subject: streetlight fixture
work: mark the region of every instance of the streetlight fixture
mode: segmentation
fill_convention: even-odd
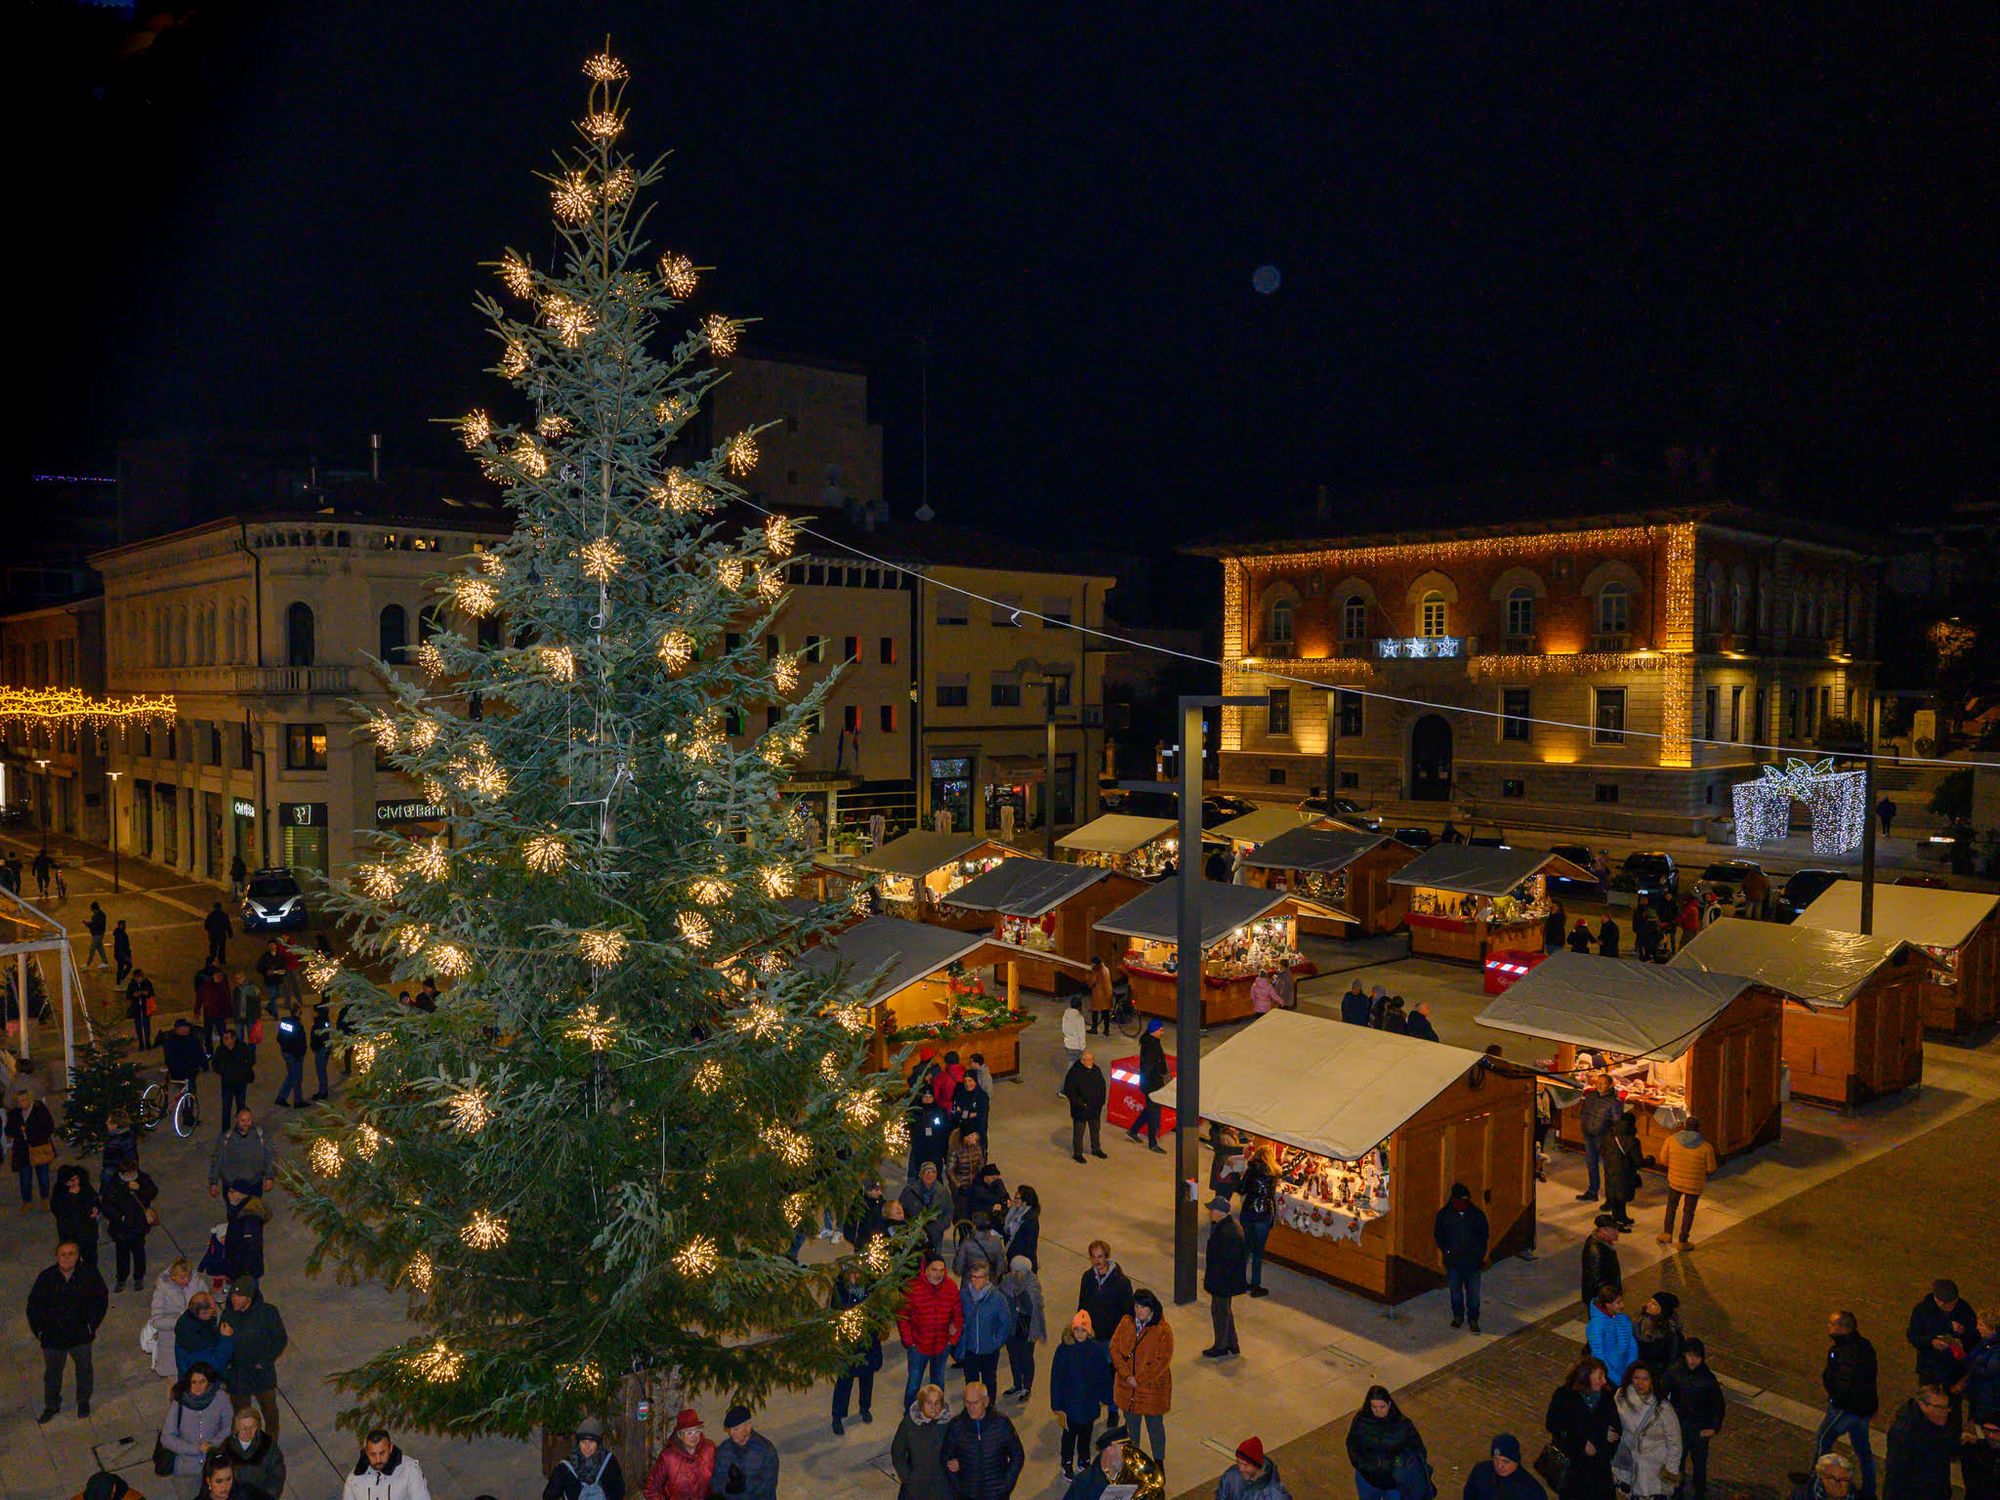
[[[40,770],[41,829],[41,843],[43,848],[47,849],[50,821],[50,803],[48,779],[48,768],[51,762],[47,757],[36,757],[34,762]]]
[[[109,783],[107,816],[113,860],[114,894],[122,889],[120,882],[119,849],[117,821],[117,782],[124,776],[122,771],[107,769],[104,773]]]

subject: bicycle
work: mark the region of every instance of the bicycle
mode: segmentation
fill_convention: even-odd
[[[200,1108],[193,1080],[184,1082],[163,1077],[152,1082],[142,1091],[139,1108],[140,1122],[148,1132],[157,1128],[168,1115],[169,1090],[178,1082],[181,1090],[171,1103],[171,1122],[174,1132],[183,1139],[189,1138],[200,1125]]]

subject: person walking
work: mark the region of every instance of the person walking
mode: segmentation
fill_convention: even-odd
[[[969,1382],[965,1388],[963,1410],[945,1425],[939,1455],[957,1500],[1009,1500],[1025,1462],[1024,1450],[1013,1422],[1003,1413],[991,1409],[990,1389],[980,1381]]]
[[[221,1043],[210,1056],[210,1066],[218,1079],[220,1098],[219,1119],[232,1120],[237,1111],[248,1108],[248,1090],[254,1081],[256,1057],[254,1050],[240,1033],[236,1024],[232,1022],[224,1026]]]
[[[933,1164],[941,1175],[949,1152],[953,1123],[950,1111],[938,1102],[934,1085],[926,1085],[919,1092],[916,1114],[910,1128],[911,1152],[909,1175],[914,1176],[924,1164]]]
[[[1854,1469],[1846,1457],[1838,1453],[1828,1453],[1816,1458],[1807,1481],[1792,1490],[1790,1500],[1848,1500],[1856,1494]]]
[[[1675,1294],[1663,1291],[1647,1297],[1633,1322],[1639,1360],[1655,1371],[1662,1381],[1678,1362],[1684,1342],[1684,1332],[1678,1312],[1679,1299]]]
[[[1668,1363],[1658,1385],[1662,1396],[1671,1406],[1679,1424],[1687,1474],[1677,1492],[1684,1500],[1706,1500],[1709,1447],[1725,1420],[1726,1401],[1721,1384],[1706,1362],[1704,1341],[1696,1337],[1683,1340],[1678,1358]]]
[[[1843,1434],[1850,1440],[1859,1467],[1862,1494],[1872,1500],[1877,1493],[1875,1460],[1870,1444],[1870,1421],[1879,1409],[1877,1353],[1871,1341],[1859,1333],[1857,1316],[1850,1310],[1838,1310],[1828,1316],[1829,1349],[1821,1368],[1822,1387],[1827,1397],[1827,1408],[1815,1436],[1815,1458],[1828,1453]]]
[[[943,1388],[935,1383],[923,1384],[911,1400],[891,1444],[891,1461],[899,1481],[898,1500],[956,1500],[951,1477],[943,1465],[942,1448],[948,1419]],[[649,1500],[662,1500],[649,1491]]]
[[[43,901],[47,899],[49,892],[50,880],[54,867],[54,862],[45,842],[40,848],[32,862],[32,870],[37,884],[38,898]]]
[[[573,1449],[551,1470],[541,1500],[622,1500],[627,1489],[616,1453],[605,1443],[603,1422],[591,1416],[579,1422],[575,1430]]]
[[[1092,1429],[1100,1414],[1113,1404],[1113,1380],[1107,1342],[1096,1339],[1089,1313],[1075,1312],[1051,1361],[1049,1383],[1051,1408],[1061,1429],[1060,1454],[1063,1476],[1073,1479],[1080,1468],[1089,1465]]]
[[[223,1448],[231,1427],[232,1411],[221,1390],[218,1373],[205,1364],[197,1364],[172,1389],[166,1415],[158,1431],[158,1444],[173,1456],[172,1476],[176,1481],[176,1492],[187,1500],[194,1500],[200,1493],[205,1460],[211,1451]]]
[[[95,1265],[84,1262],[78,1245],[68,1241],[57,1246],[54,1263],[38,1274],[25,1304],[30,1327],[42,1349],[44,1360],[44,1406],[36,1421],[44,1425],[60,1411],[64,1362],[73,1365],[78,1418],[88,1417],[94,1384],[93,1339],[109,1307],[109,1294]]]
[[[1111,1035],[1114,1010],[1114,995],[1112,974],[1101,956],[1093,954],[1088,983],[1088,1023],[1086,1029],[1086,1035]]]
[[[172,1338],[175,1377],[183,1378],[196,1363],[205,1363],[226,1375],[233,1340],[222,1335],[220,1313],[216,1299],[207,1288],[207,1282],[205,1278],[196,1281],[189,1297],[187,1310],[176,1324]]]
[[[1622,1431],[1612,1459],[1613,1479],[1620,1493],[1636,1500],[1660,1500],[1677,1490],[1683,1454],[1682,1436],[1676,1411],[1656,1393],[1652,1372],[1644,1364],[1633,1363],[1614,1400]]]
[[[1003,1215],[1003,1235],[1009,1262],[1018,1257],[1027,1259],[1032,1269],[1039,1272],[1039,1240],[1041,1217],[1039,1194],[1033,1186],[1023,1183],[1017,1187]]]
[[[276,1363],[288,1344],[287,1330],[278,1308],[262,1298],[257,1278],[239,1274],[231,1284],[227,1307],[218,1314],[218,1330],[231,1344],[225,1382],[234,1409],[241,1410],[254,1402],[262,1411],[265,1429],[275,1440],[279,1438]]]
[[[257,1125],[250,1108],[238,1108],[229,1125],[220,1133],[212,1150],[209,1171],[209,1191],[212,1198],[220,1197],[225,1188],[236,1188],[253,1195],[267,1193],[275,1183],[274,1155],[263,1130]]]
[[[1135,1294],[1130,1280],[1112,1257],[1108,1243],[1100,1239],[1091,1241],[1087,1247],[1089,1264],[1081,1274],[1076,1309],[1087,1314],[1097,1340],[1108,1343],[1119,1324],[1133,1309]],[[1114,1422],[1118,1402],[1113,1400]]]
[[[1622,1280],[1616,1248],[1619,1230],[1617,1221],[1607,1214],[1600,1214],[1595,1220],[1592,1234],[1584,1242],[1582,1253],[1582,1298],[1586,1314],[1603,1288],[1622,1288]]]
[[[1452,1183],[1447,1201],[1434,1218],[1434,1239],[1445,1270],[1451,1313],[1451,1325],[1455,1330],[1469,1320],[1471,1333],[1480,1333],[1481,1280],[1490,1240],[1490,1225],[1487,1215],[1473,1200],[1470,1189],[1463,1183]]]
[[[952,1104],[953,1117],[962,1134],[983,1143],[989,1139],[988,1129],[992,1099],[990,1091],[982,1085],[980,1074],[983,1070],[970,1071],[954,1090]]]
[[[420,1462],[403,1452],[386,1429],[379,1427],[366,1432],[355,1466],[344,1481],[341,1500],[432,1500]]]
[[[999,1357],[1013,1331],[1013,1312],[992,1279],[987,1263],[982,1259],[970,1263],[961,1290],[960,1334],[954,1351],[963,1368],[966,1383],[983,1382],[989,1393],[996,1388]]]
[[[119,918],[112,933],[112,955],[115,969],[114,984],[126,983],[128,975],[135,969],[130,935],[124,918]]]
[[[1617,1221],[1620,1232],[1631,1232],[1636,1226],[1628,1211],[1642,1184],[1644,1149],[1638,1138],[1636,1118],[1622,1112],[1613,1119],[1612,1126],[1603,1143],[1604,1210]]]
[[[907,1355],[906,1406],[915,1400],[918,1389],[926,1383],[943,1385],[947,1353],[957,1344],[963,1330],[963,1305],[959,1289],[947,1273],[943,1258],[929,1252],[920,1271],[907,1287],[897,1318],[899,1337]]]
[[[1243,1231],[1232,1216],[1230,1198],[1218,1194],[1208,1204],[1211,1227],[1207,1243],[1203,1276],[1203,1289],[1210,1296],[1213,1331],[1212,1344],[1202,1352],[1203,1358],[1220,1359],[1241,1354],[1233,1313],[1233,1300],[1249,1291],[1246,1275],[1247,1250]]]
[[[1600,925],[1597,935],[1598,955],[1608,958],[1618,958],[1622,936],[1618,923],[1608,914]]]
[[[205,963],[194,979],[195,1008],[202,1020],[204,1045],[211,1051],[218,1045],[223,1027],[229,1019],[231,1004],[227,982],[221,969],[212,960]]]
[[[238,968],[231,977],[233,981],[231,996],[234,1017],[244,1040],[254,1047],[261,1038],[261,1031],[253,1029],[259,1027],[264,1011],[264,996],[262,986],[248,978],[247,972]]]
[[[1617,1117],[1623,1113],[1623,1103],[1613,1089],[1608,1073],[1599,1072],[1592,1074],[1590,1086],[1577,1105],[1587,1176],[1587,1189],[1576,1195],[1577,1201],[1589,1201],[1600,1197],[1600,1171],[1605,1145]]]
[[[47,1106],[26,1088],[17,1088],[6,1111],[4,1129],[9,1151],[9,1164],[18,1177],[23,1212],[30,1212],[37,1195],[45,1205],[51,1197],[51,1168],[56,1156],[54,1143],[55,1121]]]
[[[1591,954],[1593,939],[1585,917],[1579,916],[1568,935],[1567,946],[1571,952],[1584,955]]]
[[[1670,1137],[1660,1149],[1660,1159],[1667,1178],[1667,1195],[1663,1230],[1656,1240],[1663,1245],[1673,1239],[1676,1210],[1680,1210],[1680,1227],[1676,1243],[1683,1247],[1688,1245],[1695,1214],[1709,1177],[1720,1165],[1716,1148],[1701,1135],[1700,1120],[1690,1115],[1682,1130]]]
[[[1110,1342],[1109,1352],[1114,1376],[1114,1404],[1147,1433],[1143,1451],[1164,1470],[1165,1459],[1165,1419],[1171,1410],[1174,1334],[1156,1294],[1142,1287],[1133,1293],[1131,1312],[1118,1322]]]
[[[1290,1493],[1282,1483],[1276,1464],[1266,1455],[1260,1439],[1253,1435],[1242,1441],[1234,1451],[1234,1461],[1218,1479],[1215,1500],[1291,1500]]]
[[[946,1161],[945,1178],[954,1196],[955,1202],[968,1191],[987,1161],[982,1138],[976,1131],[966,1128],[957,1131]],[[962,1088],[954,1093],[963,1093]]]
[[[1489,1445],[1489,1457],[1473,1467],[1464,1487],[1462,1500],[1547,1500],[1546,1490],[1523,1465],[1519,1439],[1511,1433],[1502,1433],[1495,1436]]]
[[[875,1373],[883,1367],[881,1335],[870,1325],[854,1344],[852,1361],[836,1378],[832,1392],[831,1429],[836,1436],[844,1434],[851,1393],[859,1385],[858,1413],[863,1424],[872,1423],[872,1398]],[[862,1283],[861,1267],[856,1263],[834,1284],[830,1306],[836,1313],[865,1304],[866,1290]]]
[[[300,1016],[298,1002],[289,1002],[285,1014],[277,1023],[277,1045],[286,1070],[274,1103],[279,1106],[301,1107],[306,1103],[302,1079],[303,1065],[309,1044],[307,1028]]]
[[[714,1470],[717,1445],[704,1435],[702,1421],[697,1411],[691,1407],[682,1409],[676,1416],[673,1433],[654,1462],[644,1486],[645,1500],[707,1500]]]
[[[1903,1404],[1889,1430],[1884,1475],[1884,1500],[1950,1500],[1952,1489],[1951,1467],[1961,1442],[1952,1419],[1953,1400],[1945,1387],[1929,1382],[1920,1385],[1914,1397]]]
[[[1035,1344],[1047,1342],[1046,1315],[1044,1293],[1032,1263],[1026,1256],[1013,1256],[998,1288],[1009,1309],[1011,1325],[1006,1344],[1012,1386],[1002,1394],[1025,1401],[1031,1397],[1036,1371]]]
[[[1247,1296],[1261,1298],[1269,1294],[1262,1281],[1265,1247],[1277,1212],[1278,1182],[1275,1152],[1269,1144],[1261,1144],[1250,1152],[1240,1190],[1241,1204],[1240,1221],[1245,1243]]]
[[[89,941],[86,959],[83,967],[87,969],[94,966],[108,968],[112,966],[105,952],[104,939],[108,926],[108,919],[100,904],[94,899],[90,904],[86,925]]]
[[[153,1045],[153,1017],[157,1008],[157,996],[154,986],[143,970],[135,967],[126,983],[125,992],[127,1014],[132,1023],[136,1044],[140,1051],[150,1050]]]
[[[229,868],[229,877],[231,884],[231,901],[240,901],[244,896],[247,886],[248,871],[243,857],[240,852],[233,856]]]
[[[739,1403],[727,1409],[724,1420],[725,1440],[717,1446],[716,1461],[711,1493],[742,1500],[777,1500],[780,1454],[770,1439],[754,1431],[752,1413],[748,1407]]]
[[[141,1332],[141,1349],[149,1355],[154,1372],[162,1377],[175,1378],[179,1375],[174,1358],[175,1329],[198,1286],[186,1256],[177,1256],[169,1266],[160,1272],[153,1289],[147,1323]]]
[[[140,1169],[136,1159],[126,1159],[104,1185],[99,1208],[114,1246],[116,1279],[112,1292],[122,1292],[129,1282],[135,1292],[145,1290],[146,1240],[151,1228],[159,1222],[153,1205],[160,1192],[154,1180]]]
[[[222,1451],[233,1466],[240,1481],[252,1485],[273,1500],[281,1500],[287,1481],[287,1467],[281,1448],[262,1428],[262,1418],[257,1409],[252,1407],[234,1413],[230,1434],[222,1446]]]
[[[1393,1493],[1403,1497],[1421,1497],[1427,1469],[1427,1452],[1417,1428],[1399,1409],[1387,1388],[1379,1384],[1370,1386],[1349,1427],[1345,1444],[1346,1455],[1352,1468],[1360,1500],[1384,1500]]]
[[[328,1070],[334,1035],[330,1000],[323,993],[314,1004],[310,1020],[308,1041],[316,1075],[317,1091],[312,1097],[312,1102],[324,1102],[330,1097]]]
[[[1564,1476],[1559,1489],[1560,1500],[1612,1500],[1614,1485],[1611,1466],[1622,1432],[1615,1396],[1602,1361],[1588,1355],[1579,1360],[1553,1395],[1544,1420],[1552,1446],[1563,1459]]]
[[[906,1182],[898,1197],[907,1222],[921,1226],[931,1253],[939,1253],[946,1229],[955,1222],[955,1205],[950,1189],[939,1180],[939,1166],[926,1159],[917,1168],[914,1180]]]
[[[1107,1157],[1101,1146],[1101,1125],[1108,1095],[1108,1084],[1091,1051],[1085,1049],[1065,1074],[1062,1091],[1070,1110],[1073,1161],[1085,1162],[1083,1141],[1088,1129],[1091,1156],[1101,1159]]]
[[[226,963],[227,940],[230,932],[230,921],[220,900],[215,900],[203,921],[203,927],[208,939],[208,958],[213,963],[219,964]]]
[[[1072,996],[1061,1017],[1062,1056],[1062,1079],[1066,1082],[1069,1072],[1081,1059],[1088,1046],[1086,1038],[1090,1033],[1084,1014],[1082,996]],[[1101,960],[1095,960],[1097,967],[1102,968]],[[1058,1092],[1066,1094],[1066,1090],[1060,1087]]]
[[[270,1211],[260,1196],[233,1185],[224,1194],[227,1216],[223,1247],[231,1276],[250,1276],[262,1280],[264,1273],[264,1227],[271,1217]]]
[[[1587,1339],[1590,1352],[1605,1364],[1607,1377],[1613,1384],[1622,1386],[1625,1373],[1638,1359],[1636,1338],[1631,1320],[1625,1313],[1622,1291],[1618,1287],[1606,1286],[1600,1289],[1588,1312]]]
[[[1878,820],[1882,837],[1887,838],[1891,835],[1894,820],[1899,812],[1898,804],[1886,794],[1879,799],[1874,810]]]
[[[56,1174],[54,1191],[49,1201],[58,1241],[77,1245],[82,1262],[93,1269],[97,1266],[100,1229],[102,1217],[98,1193],[90,1184],[87,1171],[74,1164],[61,1167]]]
[[[1159,1037],[1164,1024],[1157,1017],[1148,1021],[1141,1042],[1139,1061],[1139,1086],[1147,1100],[1139,1116],[1127,1131],[1128,1138],[1137,1143],[1141,1129],[1145,1129],[1149,1151],[1165,1154],[1158,1142],[1163,1109],[1154,1095],[1166,1085],[1170,1078],[1163,1045]]]

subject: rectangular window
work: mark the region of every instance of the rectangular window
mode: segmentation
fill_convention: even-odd
[[[1831,688],[1824,685],[1820,690],[1819,703],[1819,718],[1822,725],[1831,717]]]
[[[1341,622],[1342,639],[1352,641],[1364,638],[1367,633],[1367,603],[1361,596],[1355,595],[1347,598],[1342,605]]]
[[[1619,786],[1615,783],[1596,783],[1594,789],[1594,802],[1601,804],[1615,804],[1619,802]]]
[[[1021,603],[1018,596],[1004,595],[996,595],[990,607],[990,623],[996,627],[1009,628],[1018,627],[1021,623],[1020,615]]]
[[[1507,688],[1502,690],[1502,740],[1525,742],[1531,740],[1530,715],[1530,690],[1526,688]]]
[[[1343,790],[1351,790],[1358,789],[1360,784],[1359,773],[1352,771],[1338,771],[1339,788]]]
[[[1752,723],[1750,727],[1752,742],[1761,743],[1766,739],[1766,694],[1764,689],[1760,687],[1755,691]]]
[[[778,724],[783,710],[777,704],[766,707],[765,714],[765,727],[767,731],[775,728]]]
[[[328,743],[326,725],[317,723],[286,724],[286,768],[292,770],[321,770],[326,768]]]
[[[898,710],[896,705],[892,703],[879,705],[879,727],[883,733],[892,733],[896,731],[897,727]]]
[[[940,588],[935,597],[935,619],[938,626],[963,626],[970,622],[965,596],[950,590]]]
[[[249,770],[254,768],[254,742],[252,733],[248,724],[239,726],[239,769]]]
[[[733,737],[741,737],[745,732],[745,721],[741,709],[732,707],[724,710],[724,728],[727,735]]]
[[[1742,743],[1742,717],[1743,689],[1740,685],[1731,687],[1730,707],[1729,738],[1734,743]]]
[[[1447,634],[1446,601],[1439,595],[1427,595],[1420,607],[1419,634],[1426,638],[1440,638]]]
[[[894,665],[897,660],[897,644],[894,637],[885,636],[878,639],[878,661],[884,665]]]
[[[724,638],[724,651],[725,655],[734,653],[741,647],[742,641],[741,632],[725,632]]]
[[[804,639],[804,660],[818,664],[824,661],[825,638],[815,634],[808,634]]]
[[[936,706],[942,708],[967,707],[969,700],[969,676],[965,673],[938,673],[936,680]]]
[[[1053,695],[1052,703],[1056,707],[1068,707],[1071,702],[1071,674],[1067,672],[1049,672],[1047,676]]]
[[[1524,780],[1517,778],[1503,778],[1501,785],[1503,798],[1512,799],[1522,799],[1525,795],[1525,785]]]
[[[857,705],[848,705],[843,708],[843,726],[846,732],[858,733],[861,725],[861,708]]]
[[[990,678],[990,707],[1020,707],[1022,701],[1020,677],[1017,671],[992,671]]]
[[[1267,696],[1268,734],[1275,736],[1289,736],[1291,732],[1291,697],[1288,689],[1271,689]]]
[[[1525,637],[1534,634],[1534,599],[1531,593],[1521,590],[1511,594],[1507,601],[1507,634],[1516,637]]]
[[[1066,595],[1060,596],[1044,596],[1041,607],[1041,612],[1046,622],[1052,624],[1070,624],[1073,619],[1073,609],[1070,597]]]
[[[1804,695],[1805,737],[1810,738],[1815,734],[1817,722],[1815,710],[1817,704],[1811,689],[1806,689]]]
[[[1365,700],[1360,694],[1343,690],[1338,693],[1339,735],[1343,738],[1360,737],[1364,731],[1364,708]]]
[[[861,639],[857,636],[845,636],[843,642],[842,661],[847,662],[859,662],[861,649]]]
[[[765,653],[767,660],[777,658],[783,651],[783,640],[781,635],[774,633],[766,635],[764,639]]]
[[[1595,691],[1594,743],[1605,745],[1624,744],[1625,714],[1625,690],[1604,688]]]
[[[1703,712],[1703,738],[1712,742],[1718,738],[1720,693],[1718,687],[1709,687],[1704,689]]]
[[[1282,785],[1286,783],[1287,777],[1286,769],[1280,767],[1268,767],[1266,772],[1267,784],[1276,785]]]

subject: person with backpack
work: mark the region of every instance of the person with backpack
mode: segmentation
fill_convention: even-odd
[[[1033,1265],[1025,1255],[1011,1257],[1007,1273],[1001,1278],[999,1290],[1007,1301],[1011,1318],[1011,1328],[1006,1344],[1012,1386],[1002,1394],[1026,1401],[1031,1394],[1036,1372],[1035,1344],[1047,1342],[1044,1295]]]

